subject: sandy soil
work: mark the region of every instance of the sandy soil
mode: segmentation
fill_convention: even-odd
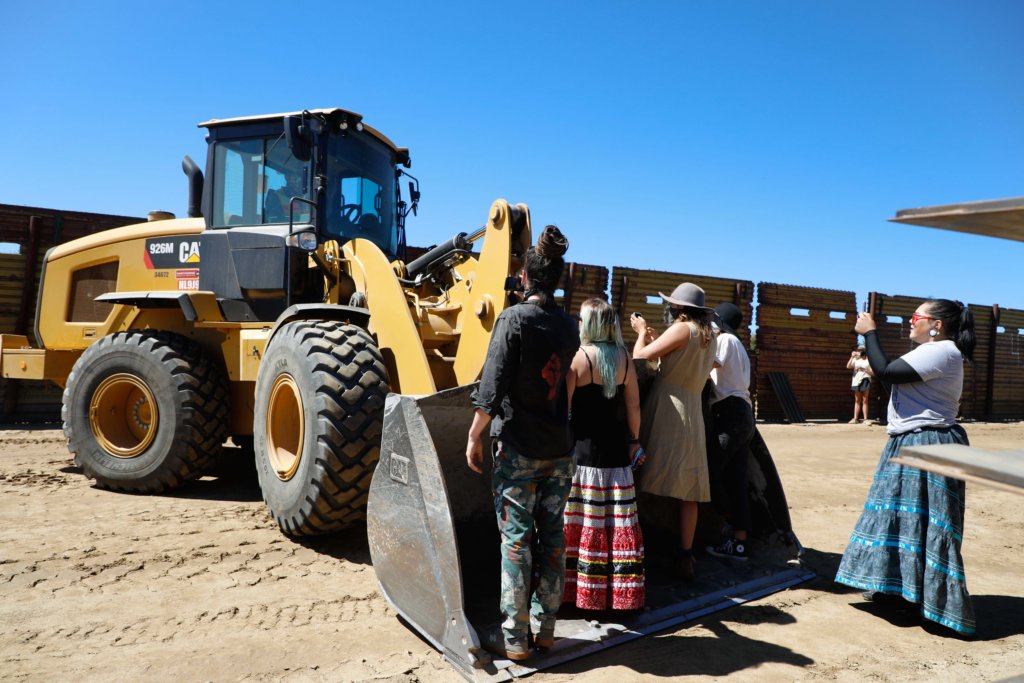
[[[378,593],[363,531],[356,530],[328,540],[299,544],[283,538],[265,512],[251,468],[240,467],[233,475],[205,478],[170,496],[135,496],[95,490],[70,460],[60,430],[7,431],[0,432],[0,672],[5,680],[358,681],[461,681],[429,646],[403,625]],[[538,683],[579,679],[610,682],[683,678],[745,680],[997,680],[1024,672],[1024,497],[970,484],[964,554],[979,625],[978,637],[970,642],[925,631],[912,616],[879,608],[830,581],[856,518],[885,438],[882,427],[858,425],[761,425],[787,490],[795,528],[807,549],[805,563],[820,575],[815,581],[533,676]],[[1024,441],[1024,424],[967,424],[974,446],[1018,449]]]

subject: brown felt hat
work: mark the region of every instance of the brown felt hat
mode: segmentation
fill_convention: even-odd
[[[674,289],[671,295],[666,295],[660,292],[658,293],[664,301],[675,306],[696,308],[710,311],[714,309],[705,306],[705,293],[703,289],[692,283],[687,282],[679,285]]]

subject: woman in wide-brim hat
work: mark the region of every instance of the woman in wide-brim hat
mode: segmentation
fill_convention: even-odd
[[[716,351],[712,322],[712,309],[705,305],[705,292],[694,283],[682,283],[669,295],[658,292],[666,305],[667,330],[655,338],[651,335],[646,321],[636,313],[629,320],[638,337],[634,350],[634,359],[660,360],[661,369],[643,406],[640,439],[649,457],[639,479],[640,491],[675,498],[680,501],[680,572],[683,579],[692,580],[694,576],[693,544],[697,521],[698,503],[710,501],[710,484],[707,461],[701,394],[714,363]]]

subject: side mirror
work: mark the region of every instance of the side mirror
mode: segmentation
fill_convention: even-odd
[[[285,134],[288,146],[293,156],[300,161],[308,161],[311,157],[310,130],[304,124],[301,116],[290,115],[284,118],[284,124]]]
[[[413,182],[409,181],[409,186],[411,209],[415,217],[417,214],[418,202],[420,198],[420,191],[415,187]]]

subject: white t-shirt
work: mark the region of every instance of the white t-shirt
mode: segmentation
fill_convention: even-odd
[[[858,358],[854,360],[853,367],[855,373],[852,379],[852,387],[857,387],[865,378],[870,380],[870,376],[867,371],[870,366],[869,361],[865,358]]]
[[[941,341],[924,343],[901,357],[916,371],[923,381],[893,385],[888,410],[888,434],[901,434],[924,427],[951,426],[956,423],[964,376],[963,357],[951,339]]]
[[[722,367],[711,370],[711,378],[714,384],[713,391],[712,404],[732,396],[738,396],[742,398],[749,404],[751,403],[749,392],[750,376],[750,364],[748,355],[742,343],[735,335],[720,331],[717,339],[716,360]]]

